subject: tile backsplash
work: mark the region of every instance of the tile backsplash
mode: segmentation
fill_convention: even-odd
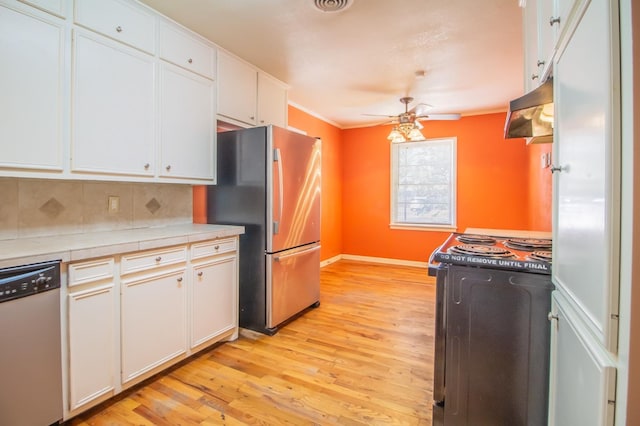
[[[0,240],[79,233],[97,231],[119,230],[175,224],[192,223],[192,189],[190,185],[146,183],[129,183],[0,178]],[[110,210],[110,196],[115,203]]]

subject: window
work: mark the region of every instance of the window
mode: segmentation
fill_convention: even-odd
[[[413,142],[393,143],[391,149],[392,172],[391,193],[391,226],[414,227],[441,227],[448,228],[455,227],[456,171],[456,138],[445,138]]]

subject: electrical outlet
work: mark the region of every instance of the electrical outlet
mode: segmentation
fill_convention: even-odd
[[[118,213],[120,210],[120,201],[118,196],[109,196],[108,199],[108,212],[111,213]]]

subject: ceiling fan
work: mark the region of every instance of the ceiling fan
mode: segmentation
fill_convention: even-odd
[[[425,109],[431,106],[423,103],[418,104],[409,110],[408,106],[415,98],[407,96],[400,98],[400,102],[405,105],[405,111],[397,115],[387,115],[391,120],[381,124],[395,124],[388,138],[393,142],[403,142],[409,140],[413,141],[425,139],[420,131],[423,127],[420,121],[425,120],[456,120],[460,119],[460,114],[456,113],[448,114],[426,114]],[[371,116],[383,116],[385,115],[365,114]]]

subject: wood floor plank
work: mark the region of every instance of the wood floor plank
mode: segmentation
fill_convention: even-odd
[[[433,370],[433,341],[435,306],[435,281],[421,268],[348,261],[340,261],[321,269],[321,304],[285,326],[274,337],[242,329],[239,339],[210,349],[186,363],[150,379],[119,396],[71,420],[70,426],[127,425],[358,425],[430,425]]]

